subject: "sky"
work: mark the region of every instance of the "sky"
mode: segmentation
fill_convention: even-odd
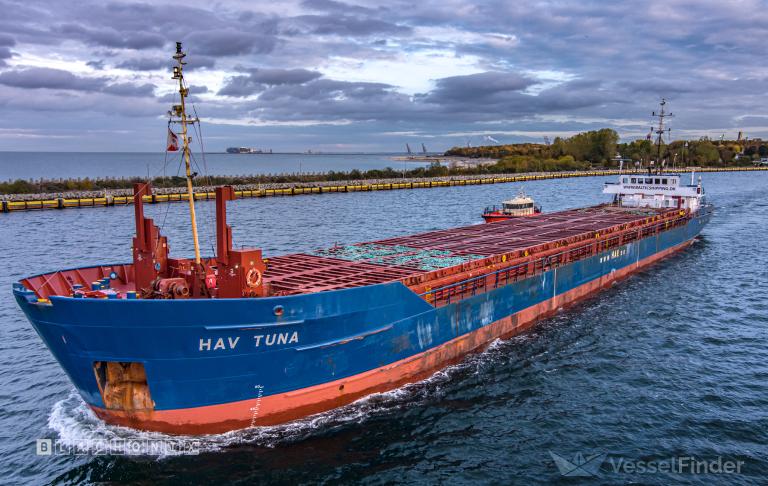
[[[122,1],[0,0],[0,150],[162,152],[166,139],[167,111],[178,97],[170,73],[175,41],[181,41],[187,53],[185,75],[196,114],[201,118],[204,150],[221,151],[232,145],[284,151],[371,152],[404,150],[405,144],[434,151],[467,144],[480,145],[490,137],[503,143],[532,142],[607,127],[617,130],[623,141],[646,137],[662,96],[675,116],[670,121],[672,139],[735,137],[742,130],[749,138],[768,137],[768,2],[747,0],[689,1],[468,1],[448,0],[394,1],[285,0],[145,2]]]

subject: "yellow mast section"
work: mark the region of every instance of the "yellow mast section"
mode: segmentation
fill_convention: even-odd
[[[187,192],[190,214],[196,264],[200,265],[201,259],[195,209],[193,189],[193,179],[190,162],[190,155],[189,142],[187,128],[187,119],[185,107],[185,99],[188,95],[189,90],[184,87],[183,78],[183,65],[186,64],[183,59],[186,55],[182,50],[182,46],[181,42],[176,42],[176,53],[173,57],[177,63],[173,70],[173,79],[178,79],[179,83],[180,105],[174,108],[181,121],[182,130],[183,154],[186,169],[187,187]]]

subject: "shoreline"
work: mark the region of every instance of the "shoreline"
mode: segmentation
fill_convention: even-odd
[[[303,182],[269,183],[234,185],[237,197],[262,197],[333,193],[360,192],[489,184],[578,177],[594,177],[624,174],[646,174],[642,171],[621,171],[614,169],[604,170],[523,173],[471,175],[461,175],[409,178]],[[132,188],[94,191],[71,191],[55,193],[0,195],[0,212],[4,213],[30,210],[112,206],[133,204]],[[171,188],[153,188],[153,196],[144,196],[145,202],[151,204],[164,202],[187,201],[185,187],[173,187]],[[673,172],[687,173],[692,171],[699,172],[723,172],[768,171],[768,167],[745,166],[725,168],[701,167],[677,169]],[[194,192],[195,200],[215,200],[214,186],[197,186]]]

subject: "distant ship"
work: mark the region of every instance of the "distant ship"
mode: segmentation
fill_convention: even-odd
[[[173,108],[182,130],[194,258],[170,257],[168,242],[142,208],[152,190],[147,182],[134,185],[135,233],[132,247],[133,261],[72,268],[23,278],[12,286],[16,301],[89,407],[105,422],[145,430],[182,434],[218,433],[243,428],[284,423],[348,404],[362,397],[423,379],[499,338],[518,334],[539,320],[691,244],[712,215],[701,184],[685,184],[679,174],[625,174],[603,188],[614,202],[491,223],[439,230],[262,259],[261,249],[233,248],[232,229],[227,223],[226,204],[237,195],[231,186],[216,188],[216,254],[201,257],[196,224],[187,128],[185,101],[187,94],[182,75],[184,53],[178,43],[173,77],[179,81],[181,103]],[[40,364],[30,357],[29,367]],[[686,274],[677,276],[684,285]]]
[[[226,153],[235,154],[269,154],[273,153],[271,149],[265,150],[253,148],[245,147],[230,147],[226,149]]]

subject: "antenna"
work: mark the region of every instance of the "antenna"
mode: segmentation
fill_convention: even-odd
[[[652,116],[658,118],[658,126],[655,131],[657,135],[657,170],[660,172],[662,164],[661,165],[663,137],[665,133],[669,134],[672,130],[669,128],[664,129],[664,119],[675,116],[670,112],[668,114],[665,110],[666,101],[663,97],[660,102],[660,112],[652,112]],[[648,169],[650,174],[651,169],[650,166]]]
[[[185,163],[187,183],[187,191],[195,255],[195,263],[199,267],[201,263],[201,259],[195,209],[193,189],[193,181],[194,175],[191,170],[189,141],[188,132],[188,123],[193,123],[196,121],[187,119],[185,100],[189,93],[189,89],[184,86],[183,67],[187,63],[183,61],[186,55],[182,50],[182,42],[176,42],[176,51],[172,58],[176,61],[176,66],[173,67],[173,72],[172,79],[178,80],[179,84],[180,104],[172,106],[171,115],[178,117],[182,128],[183,154]]]

